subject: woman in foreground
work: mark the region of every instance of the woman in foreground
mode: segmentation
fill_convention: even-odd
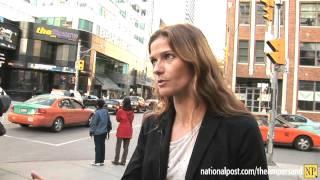
[[[196,27],[186,24],[179,24],[165,27],[155,32],[151,37],[149,43],[149,49],[150,59],[153,65],[156,85],[155,89],[162,106],[146,117],[141,128],[137,146],[122,178],[124,180],[152,180],[176,180],[185,179],[189,180],[216,179],[243,179],[247,180],[254,179],[268,180],[268,175],[242,175],[236,174],[227,176],[224,174],[216,175],[212,173],[218,169],[232,170],[237,169],[242,170],[259,168],[263,170],[268,168],[262,138],[256,121],[253,117],[227,87],[214,56],[203,33]]]

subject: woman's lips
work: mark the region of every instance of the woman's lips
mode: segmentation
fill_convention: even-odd
[[[158,80],[158,86],[161,87],[165,86],[165,85],[167,82],[167,80]]]

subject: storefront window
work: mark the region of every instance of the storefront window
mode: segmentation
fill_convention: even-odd
[[[30,97],[31,97],[32,93],[32,91],[34,88],[37,94],[48,93],[49,91],[49,72],[34,71],[24,70],[13,70],[10,72],[10,76],[8,79],[8,91],[15,99],[20,100],[25,100]]]
[[[53,88],[56,89],[62,89],[67,90],[72,89],[74,88],[73,81],[73,76],[75,75],[71,74],[67,74],[58,73],[54,74],[53,83]]]
[[[57,45],[56,58],[56,65],[60,66],[64,66],[73,67],[76,57],[76,46],[72,45],[59,45],[58,47]]]

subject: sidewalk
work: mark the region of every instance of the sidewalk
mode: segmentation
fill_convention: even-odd
[[[112,165],[111,161],[105,161],[105,165],[97,167],[91,165],[92,161],[86,160],[80,161],[54,161],[32,162],[4,163],[0,163],[0,180],[22,180],[31,179],[30,175],[31,171],[36,171],[47,180],[80,180],[97,179],[118,180],[120,179],[125,169],[125,166],[118,166]]]
[[[31,179],[30,175],[31,171],[35,171],[42,175],[47,180],[79,180],[96,179],[119,180],[124,172],[125,168],[124,166],[118,166],[112,165],[110,160],[105,161],[105,165],[100,167],[95,167],[90,165],[91,161],[87,160],[80,160],[75,161],[54,161],[32,162],[1,163],[0,164],[0,180],[22,180]],[[301,180],[304,179],[300,176],[282,176],[270,175],[270,180]],[[275,166],[270,166],[269,169],[297,169],[301,168],[301,166],[289,164],[282,164],[279,163]]]

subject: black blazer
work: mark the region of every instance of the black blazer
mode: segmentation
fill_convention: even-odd
[[[227,118],[218,116],[211,112],[207,111],[201,125],[188,166],[185,178],[187,180],[227,179],[260,180],[268,180],[268,175],[244,176],[225,176],[201,175],[201,170],[210,169],[224,169],[225,167],[228,169],[257,169],[255,168],[267,169],[267,165],[263,141],[256,120],[251,116],[236,116]],[[151,116],[144,121],[140,132],[137,146],[125,171],[122,180],[165,180],[167,172],[169,152],[169,148],[173,123],[176,111],[170,110],[160,117],[156,118]]]

